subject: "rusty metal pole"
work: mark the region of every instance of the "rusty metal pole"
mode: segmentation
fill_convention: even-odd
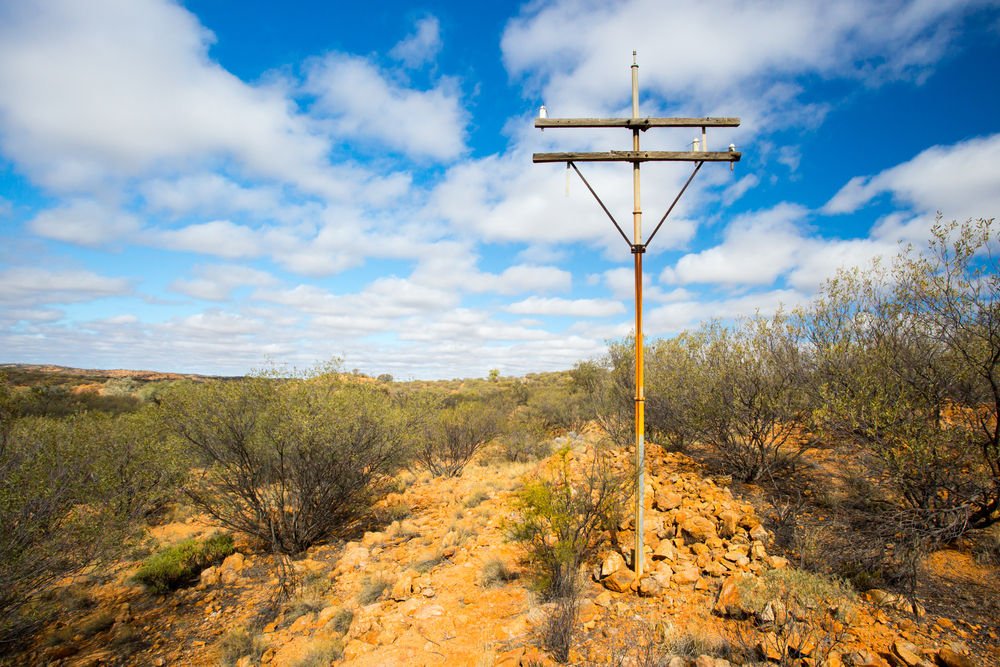
[[[637,160],[633,165],[634,197],[634,239],[632,251],[635,259],[635,315],[636,319],[635,336],[635,383],[636,387],[635,400],[635,450],[636,480],[634,521],[635,525],[635,550],[633,556],[633,566],[637,578],[643,574],[644,554],[643,534],[644,514],[644,403],[643,378],[642,285],[642,255],[645,250],[642,241],[640,193],[640,164]],[[636,52],[633,51],[634,62],[632,66],[632,118],[638,118],[638,66],[635,61]],[[639,128],[633,128],[633,151],[639,152]]]

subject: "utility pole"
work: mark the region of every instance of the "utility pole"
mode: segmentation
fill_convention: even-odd
[[[634,258],[635,286],[635,453],[636,477],[634,522],[635,526],[635,547],[632,562],[637,579],[643,572],[644,550],[643,542],[645,466],[644,443],[644,419],[642,299],[642,255],[688,186],[705,162],[739,162],[741,155],[732,144],[726,152],[707,152],[707,127],[738,127],[740,118],[639,118],[638,67],[633,50],[632,79],[632,118],[547,118],[543,108],[542,117],[535,119],[535,127],[542,129],[563,127],[592,128],[625,127],[632,130],[632,150],[591,153],[568,152],[562,153],[534,153],[533,163],[564,162],[578,174],[630,247]],[[640,163],[653,161],[694,162],[696,168],[644,244],[642,238],[640,188]],[[607,208],[576,166],[575,162],[631,162],[633,173],[633,235],[631,241]],[[700,127],[702,131],[701,141],[694,141],[693,151],[676,152],[666,151],[640,151],[639,133],[653,127]]]

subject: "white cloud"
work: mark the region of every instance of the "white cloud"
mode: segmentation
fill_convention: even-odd
[[[212,301],[225,301],[230,299],[232,291],[237,288],[247,286],[264,287],[274,285],[278,280],[269,273],[247,267],[235,265],[210,265],[196,269],[195,273],[198,277],[192,280],[177,279],[167,286],[167,290],[181,293],[194,298]]]
[[[688,111],[680,115],[742,115],[749,128],[766,125],[815,124],[824,110],[799,101],[798,77],[808,74],[855,79],[870,85],[900,79],[921,77],[941,58],[956,35],[956,27],[970,8],[987,4],[984,0],[957,2],[953,0],[842,0],[817,4],[786,0],[761,4],[744,0],[663,3],[656,0],[600,1],[585,5],[569,0],[530,4],[519,17],[509,21],[501,43],[505,63],[512,76],[523,78],[554,111],[549,115],[565,117],[598,115],[628,104],[628,69],[633,48],[639,55],[641,89]]]
[[[442,44],[440,36],[440,23],[436,17],[430,15],[415,22],[416,33],[409,35],[390,50],[389,55],[395,59],[401,61],[408,68],[420,68],[424,63],[432,62],[441,48]]]
[[[367,59],[350,55],[334,53],[311,63],[304,89],[317,97],[312,109],[314,116],[329,118],[330,130],[338,136],[372,140],[409,155],[444,160],[454,160],[466,151],[465,139],[468,116],[461,104],[457,80],[441,77],[434,88],[426,91],[415,90],[393,79]]]
[[[709,283],[735,285],[759,285],[771,283],[797,263],[796,254],[803,243],[803,235],[800,226],[809,212],[802,207],[794,204],[782,203],[770,209],[746,214],[738,217],[727,227],[725,240],[722,244],[694,254],[685,255],[672,267],[665,268],[660,276],[660,281],[669,284]]]
[[[1000,163],[1000,134],[966,140],[950,146],[934,146],[923,151],[912,159],[881,172],[873,177],[854,177],[835,194],[823,207],[822,212],[832,214],[854,212],[882,193],[891,193],[898,204],[912,208],[918,213],[932,213],[940,210],[947,218],[963,220],[976,217],[994,217],[1000,209],[1000,179],[995,166]]]
[[[729,206],[742,197],[745,193],[759,184],[760,180],[757,174],[750,173],[740,178],[724,189],[722,196],[722,200],[725,205]]]
[[[524,300],[505,306],[504,310],[513,314],[530,315],[564,316],[585,317],[603,317],[619,314],[626,312],[625,306],[619,301],[604,299],[582,299],[570,300],[559,298],[546,298],[533,296]]]
[[[31,3],[5,3],[0,10],[0,146],[38,183],[61,192],[97,191],[128,178],[188,167],[193,163],[231,160],[245,173],[265,179],[278,179],[308,192],[346,199],[364,197],[366,188],[381,189],[381,181],[359,168],[331,168],[327,159],[331,144],[288,98],[288,83],[275,78],[259,85],[248,85],[209,59],[208,48],[215,38],[187,9],[167,0],[41,0]]]
[[[97,247],[105,244],[126,241],[141,229],[142,224],[137,217],[91,200],[82,200],[76,199],[53,209],[44,210],[28,223],[29,230],[43,237],[89,247]]]
[[[219,174],[207,173],[184,175],[174,180],[160,179],[153,179],[142,184],[141,189],[149,206],[156,210],[164,209],[178,214],[198,210],[213,212],[249,211],[265,213],[270,213],[279,208],[280,193],[275,186],[244,187]]]
[[[133,291],[130,279],[124,278],[112,278],[98,275],[87,270],[51,270],[34,267],[13,267],[0,272],[0,304],[7,306],[33,306],[41,304],[68,304],[86,302],[108,297],[132,295]]]
[[[149,234],[148,242],[168,249],[206,254],[228,258],[251,257],[259,256],[262,252],[259,236],[253,229],[227,220],[218,220],[205,223],[189,225],[176,230],[163,230]]]

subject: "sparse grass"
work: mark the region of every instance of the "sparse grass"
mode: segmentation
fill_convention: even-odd
[[[443,546],[454,546],[459,547],[469,539],[478,536],[478,530],[469,526],[456,523],[450,527],[443,541]]]
[[[977,562],[983,565],[996,567],[1000,567],[1000,526],[995,526],[983,535],[979,541],[978,539],[975,549],[975,557]]]
[[[354,618],[354,614],[352,610],[341,605],[328,623],[329,627],[336,633],[342,635],[347,633]]]
[[[180,543],[147,559],[135,576],[136,581],[145,585],[155,592],[162,594],[192,580],[203,570],[212,565],[219,563],[234,551],[233,538],[227,534],[219,534],[200,542],[192,539]]]
[[[241,658],[249,656],[252,665],[260,665],[262,656],[268,647],[268,643],[258,634],[249,632],[242,628],[235,628],[224,634],[216,644],[216,650],[219,656],[220,667],[234,667]]]
[[[342,659],[343,653],[343,644],[338,640],[328,640],[314,643],[308,654],[301,660],[293,664],[293,667],[329,667],[332,662]]]
[[[443,553],[443,549],[438,549],[433,556],[421,560],[414,563],[411,567],[416,571],[423,574],[428,572],[445,560]]]
[[[670,624],[665,630],[660,647],[660,651],[667,656],[678,656],[688,660],[693,660],[702,655],[719,658],[726,658],[732,654],[732,647],[728,640],[716,633],[695,627],[688,627],[683,630],[677,630]]]
[[[93,615],[86,619],[80,628],[80,634],[83,634],[87,639],[110,628],[114,623],[114,615],[105,609]]]
[[[465,508],[469,509],[477,507],[479,505],[490,497],[488,492],[482,488],[478,488],[465,500],[463,504]]]
[[[367,576],[362,579],[361,586],[356,596],[357,601],[362,605],[368,605],[378,600],[381,596],[383,592],[390,588],[394,582],[390,579],[383,576],[379,576],[373,577]]]
[[[485,562],[480,574],[480,581],[482,586],[486,587],[490,587],[516,580],[519,576],[518,572],[510,568],[504,560],[500,558],[494,557]]]
[[[765,571],[760,578],[755,580],[748,578],[743,579],[738,586],[743,599],[749,608],[756,612],[762,611],[770,601],[777,599],[792,602],[796,602],[804,607],[822,609],[821,613],[830,607],[846,602],[853,602],[856,598],[855,592],[846,582],[801,570],[785,569]]]
[[[284,615],[283,624],[286,627],[302,616],[320,611],[326,606],[323,600],[312,596],[299,596],[290,601]]]
[[[385,509],[386,516],[389,522],[401,521],[412,515],[412,509],[410,505],[404,502],[399,502],[389,505],[387,505]]]

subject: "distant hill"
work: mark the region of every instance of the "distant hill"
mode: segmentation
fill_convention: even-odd
[[[214,379],[233,379],[229,377],[194,374],[175,373],[145,370],[115,369],[82,369],[49,364],[30,364],[8,363],[0,365],[0,373],[6,373],[11,384],[18,386],[31,386],[39,384],[78,384],[82,381],[91,382],[98,382],[114,378],[130,377],[138,382],[169,381],[183,379],[202,381]]]

